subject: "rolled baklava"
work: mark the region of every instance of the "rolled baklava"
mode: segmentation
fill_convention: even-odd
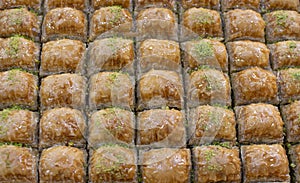
[[[234,144],[236,140],[236,132],[235,125],[236,127],[235,117],[233,111],[221,107],[207,106],[200,106],[196,108],[190,110],[188,126],[189,134],[188,132],[189,141],[189,145],[194,145],[194,146],[202,144],[209,144],[215,142],[229,142],[229,144]]]
[[[59,75],[52,75],[42,79],[41,83],[40,96],[41,108],[42,110],[54,108],[59,107],[69,107],[79,109],[85,109],[86,81],[87,83],[86,79],[82,76],[75,74],[63,74]]]
[[[300,120],[300,101],[296,101],[288,105],[283,106],[281,109],[282,117],[285,123],[286,131],[287,142],[295,143],[300,141],[300,130],[299,126]]]
[[[133,112],[122,109],[116,108],[107,108],[98,111],[92,114],[89,121],[88,140],[89,146],[93,148],[97,148],[104,144],[118,144],[132,145],[134,144],[135,130],[135,117]]]
[[[78,147],[83,147],[85,144],[86,124],[84,116],[80,111],[76,109],[66,108],[54,108],[56,109],[51,109],[43,112],[42,116],[40,120],[39,141],[40,148],[50,147],[56,145],[70,145]]]
[[[280,70],[278,73],[279,90],[280,94],[281,103],[287,103],[291,100],[299,100],[300,98],[300,69],[298,68],[290,68],[288,69]]]
[[[220,71],[213,69],[209,69],[203,68],[205,69],[200,69],[191,73],[187,78],[187,101],[188,107],[195,107],[200,105],[211,104],[211,105],[216,104],[223,106],[231,106],[231,88],[229,79],[228,75]]]
[[[46,42],[50,40],[62,39],[64,38],[80,40],[84,42],[86,41],[87,35],[87,17],[82,11],[67,7],[63,8],[56,8],[49,11],[44,17],[42,28],[42,42]]]
[[[179,74],[173,71],[157,70],[152,70],[141,76],[138,82],[137,92],[138,102],[138,110],[157,108],[166,107],[166,106],[181,109],[183,108],[183,87],[182,80]]]
[[[124,73],[116,72],[101,72],[94,75],[90,78],[89,85],[89,106],[91,110],[103,108],[108,107],[118,107],[130,110],[134,109],[134,84],[129,75]]]
[[[0,108],[3,109],[8,107],[19,106],[27,108],[33,110],[37,110],[38,106],[38,101],[37,103],[38,95],[38,77],[32,74],[19,70],[12,70],[4,72],[0,72]]]
[[[276,76],[271,72],[258,67],[254,67],[232,74],[232,85],[234,97],[235,105],[243,105],[253,103],[264,102],[262,103],[278,104],[278,89]]]

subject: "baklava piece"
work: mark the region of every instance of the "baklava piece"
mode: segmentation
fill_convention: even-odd
[[[285,150],[281,145],[276,144],[274,145],[258,145],[242,146],[241,149],[242,163],[243,161],[244,183],[255,182],[290,182],[289,168],[289,164],[287,156]]]
[[[250,40],[254,41],[265,42],[265,23],[263,19],[260,14],[252,10],[245,10],[235,9],[237,10],[232,10],[224,14],[225,28],[225,40],[226,42],[230,41],[245,40]]]
[[[237,73],[232,74],[232,86],[234,97],[235,105],[242,105],[261,102],[263,103],[278,104],[278,89],[276,76],[271,72],[258,67],[248,69],[244,70]]]
[[[143,41],[140,45],[138,52],[138,66],[140,70],[140,72],[146,72],[152,69],[156,69],[169,70],[177,71],[179,72],[181,67],[180,52],[180,48],[178,43],[173,41],[167,40],[163,40],[150,39]]]
[[[239,138],[239,142],[244,144],[259,143],[283,143],[283,126],[284,124],[281,118],[278,108],[272,105],[259,103],[260,104],[253,104],[245,106],[236,107],[235,112],[238,125]]]
[[[68,7],[76,9],[83,11],[87,11],[88,5],[88,0],[45,0],[44,4],[44,8],[46,12],[47,12],[52,9],[59,8]]]
[[[228,75],[223,73],[220,71],[214,69],[210,69],[204,68],[205,69],[200,69],[191,73],[187,78],[187,101],[188,107],[195,107],[201,105],[209,104],[212,105],[217,104],[223,106],[231,106],[231,88],[229,79]]]
[[[299,67],[300,65],[300,41],[285,41],[281,42],[276,42],[278,43],[268,45],[270,49],[271,54],[270,55],[271,60],[274,71],[275,70],[290,67]]]
[[[236,140],[236,132],[235,125],[236,125],[234,113],[231,110],[220,107],[208,106],[200,106],[191,110],[190,113],[188,126],[189,134],[189,145],[197,145],[210,143],[215,142],[227,142],[230,144],[234,144]]]
[[[0,9],[7,9],[16,8],[25,7],[27,8],[32,9],[39,12],[41,11],[41,8],[42,0],[1,0],[0,5]]]
[[[9,108],[11,109],[6,109],[2,111],[0,111],[0,142],[9,143],[11,142],[16,143],[20,143],[35,147],[37,146],[37,124],[39,120],[38,118],[38,114],[27,110],[23,110],[14,108]]]
[[[76,74],[62,74],[60,75],[52,75],[42,79],[40,93],[41,106],[42,110],[47,109],[58,107],[69,107],[79,109],[84,109],[85,107],[86,80],[84,77]]]
[[[250,41],[246,40],[247,41],[241,41],[231,42],[227,43],[227,48],[230,61],[230,66],[231,72],[235,72],[243,70],[249,68],[257,66],[266,69],[271,69],[269,59],[269,55],[270,51],[264,43]]]
[[[287,103],[291,100],[299,100],[300,98],[300,69],[298,68],[288,68],[290,69],[280,70],[278,73],[278,77],[280,92],[279,90],[280,94],[281,103]]]
[[[50,10],[45,16],[44,18],[42,32],[42,41],[45,42],[52,40],[67,38],[80,40],[84,42],[86,41],[87,33],[87,17],[82,11],[67,7],[65,8],[58,8]]]
[[[300,180],[300,168],[299,170],[300,162],[300,145],[294,145],[296,146],[292,146],[289,151],[290,156],[291,160],[292,163],[290,165],[293,169],[293,174],[295,178],[294,180],[295,182],[299,182]]]
[[[39,55],[39,46],[32,41],[23,38],[21,37],[16,36],[5,39],[1,39],[0,37],[0,70],[7,70],[15,68],[18,68],[30,71],[37,71]]]
[[[49,110],[43,112],[40,122],[40,129],[39,131],[40,135],[40,139],[39,143],[41,148],[50,147],[56,145],[70,145],[78,147],[83,147],[85,144],[85,132],[86,128],[85,119],[82,113],[76,109],[66,108],[57,108]]]
[[[86,179],[86,172],[85,168],[86,164],[86,153],[82,150],[73,147],[61,146],[55,146],[48,149],[42,151],[39,163],[39,174],[41,183],[52,182],[71,182],[84,183]]]
[[[131,7],[131,0],[91,0],[91,3],[92,9],[96,10],[102,7],[113,6],[121,6],[119,7],[130,9]]]
[[[99,8],[101,9],[95,11],[92,16],[90,22],[90,27],[89,40],[92,41],[98,38],[110,36],[110,34],[113,34],[122,33],[125,35],[131,31],[132,27],[132,21],[133,23],[132,17],[130,13],[127,9],[122,8],[118,6],[110,6],[112,7],[107,7]]]
[[[133,112],[117,108],[107,108],[93,113],[89,121],[88,142],[90,147],[97,148],[104,144],[117,144],[134,145],[135,118]]]
[[[276,11],[269,13],[265,14],[264,17],[266,24],[266,38],[268,43],[271,43],[279,41],[288,40],[300,40],[300,15],[298,12],[294,11],[282,10],[278,10],[280,11]]]
[[[220,0],[182,0],[182,7],[185,9],[193,8],[194,7],[198,8],[201,7],[209,9],[220,10]]]
[[[130,110],[134,109],[134,84],[129,75],[117,72],[101,72],[94,75],[90,78],[89,87],[89,106],[91,110],[96,109],[107,107],[118,107]]]
[[[91,155],[89,170],[89,178],[91,182],[129,182],[133,183],[137,182],[137,155],[135,150],[119,146],[103,146],[92,152]]]
[[[201,183],[220,182],[228,182],[237,183],[241,182],[241,161],[239,157],[239,150],[235,148],[231,149],[228,149],[224,147],[216,146],[201,146],[193,148],[193,152],[194,156],[193,159],[195,166],[195,182]]]
[[[184,116],[182,112],[177,110],[172,110],[155,109],[151,110],[144,111],[138,114],[137,139],[137,144],[146,147],[181,147],[185,145],[185,135],[186,137],[184,122],[185,124]]]
[[[38,16],[24,8],[20,8],[22,9],[13,9],[1,10],[0,13],[0,28],[1,26],[0,33],[0,37],[9,37],[15,35],[19,35],[27,37],[36,40],[34,41],[39,41],[40,29],[40,22]]]
[[[32,110],[36,110],[38,106],[37,100],[38,96],[38,77],[32,74],[23,71],[17,70],[12,70],[4,72],[0,72],[0,108],[3,109],[8,107],[17,106],[24,107]]]
[[[266,12],[276,10],[293,10],[295,11],[300,10],[300,4],[299,0],[263,0],[261,1],[262,5],[262,12]]]
[[[202,39],[204,40],[196,41],[189,41],[182,44],[182,47],[184,55],[183,57],[184,67],[189,70],[192,70],[203,67],[208,67],[213,68],[227,72],[228,70],[228,60],[226,48],[224,44],[218,41],[207,39]]]
[[[223,0],[221,1],[222,7],[222,11],[228,11],[234,9],[249,9],[257,11],[259,11],[260,5],[260,0]]]
[[[87,67],[87,71],[88,75],[96,74],[101,71],[119,71],[119,70],[131,73],[135,72],[133,68],[134,58],[134,46],[133,41],[129,39],[117,38],[105,38],[107,39],[95,40],[93,43],[89,44],[88,54]]]
[[[222,40],[223,38],[222,22],[221,20],[220,13],[214,10],[212,10],[201,8],[191,8],[189,9],[183,13],[182,21],[181,34],[181,40],[183,41],[191,39],[195,37],[213,37]]]
[[[84,72],[85,51],[86,49],[85,44],[80,41],[76,40],[62,39],[63,40],[52,41],[45,43],[42,50],[41,57],[40,75],[45,76],[53,74],[66,73],[78,73],[83,74]]]
[[[175,11],[177,8],[176,9],[177,3],[176,5],[176,0],[134,0],[135,2],[135,8],[137,11],[148,8],[167,8]]]
[[[148,151],[144,151],[140,153],[140,160],[142,176],[142,180],[147,183],[154,182],[174,183],[175,182],[188,183],[190,180],[191,160],[190,149],[175,149],[163,148],[161,149],[153,149]]]
[[[177,20],[175,15],[171,10],[164,8],[149,8],[140,11],[137,16],[136,23],[138,36],[137,39],[140,40],[144,40],[148,38],[158,39],[171,40],[177,41],[178,40],[177,31]]]
[[[11,182],[34,183],[38,181],[37,164],[37,153],[33,150],[29,148],[26,148],[9,145],[5,145],[0,147],[0,182],[6,183]]]
[[[179,74],[173,71],[157,70],[152,70],[141,76],[139,81],[137,90],[138,102],[138,110],[166,107],[166,106],[181,109],[183,108],[183,85],[181,77]]]
[[[300,141],[300,130],[299,126],[300,122],[300,101],[296,101],[288,105],[283,106],[281,110],[283,121],[284,119],[286,129],[286,133],[287,141],[292,143],[295,142],[295,143]]]

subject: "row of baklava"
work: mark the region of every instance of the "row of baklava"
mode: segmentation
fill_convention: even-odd
[[[278,108],[272,105],[260,103],[247,105],[234,108],[234,111],[220,107],[207,105],[199,106],[188,111],[187,122],[185,116],[184,111],[165,109],[157,109],[147,110],[140,112],[135,116],[133,112],[117,108],[107,108],[91,113],[88,118],[79,110],[68,108],[57,108],[43,111],[39,120],[38,113],[14,108],[10,109],[6,109],[0,112],[0,143],[7,143],[11,142],[24,144],[34,147],[44,148],[56,145],[66,145],[71,144],[77,147],[85,147],[87,140],[88,148],[93,148],[98,147],[104,144],[125,144],[129,146],[136,146],[141,148],[148,147],[184,147],[188,145],[194,146],[198,145],[224,142],[230,146],[234,145],[238,141],[240,144],[283,143],[284,135],[284,125],[287,130],[287,142],[292,143],[300,141],[300,131],[298,125],[300,121],[300,100],[281,107],[282,119]],[[39,147],[37,141],[37,136],[39,136]],[[37,133],[39,127],[39,135]],[[237,133],[236,126],[238,127]]]
[[[40,76],[45,76],[53,74],[68,73],[74,73],[85,74],[85,68],[88,76],[103,71],[121,71],[130,73],[131,76],[134,72],[135,59],[137,60],[137,73],[142,74],[152,69],[176,71],[180,73],[182,67],[188,72],[203,67],[207,67],[212,68],[226,72],[230,69],[230,73],[240,71],[253,67],[258,67],[269,70],[278,70],[290,67],[296,67],[300,66],[300,41],[285,41],[267,45],[262,43],[247,40],[230,42],[225,45],[219,41],[208,39],[189,41],[180,44],[174,41],[166,40],[148,39],[137,44],[137,54],[135,58],[134,43],[131,39],[125,39],[118,37],[99,39],[88,45],[88,50],[84,43],[76,40],[62,39],[45,43],[42,48],[41,55]],[[29,71],[37,71],[40,50],[39,45],[31,41],[20,37],[17,36],[0,40],[0,70],[3,71],[15,68],[19,68]],[[183,67],[181,63],[181,54],[182,55]]]
[[[164,8],[150,8],[143,10],[137,14],[135,23],[137,30],[133,30],[133,19],[129,11],[117,6],[105,7],[95,11],[91,16],[89,31],[87,26],[88,22],[85,12],[70,8],[57,8],[49,11],[45,16],[43,21],[41,41],[44,42],[51,40],[66,38],[76,39],[87,42],[87,32],[89,32],[89,41],[92,41],[99,37],[107,37],[115,35],[121,35],[127,37],[136,37],[140,40],[151,38],[155,38],[173,40],[179,40],[178,35],[178,31],[180,28],[180,40],[185,41],[199,37],[214,37],[221,40],[224,38],[223,33],[221,16],[218,11],[201,8],[193,8],[189,9],[182,14],[180,27],[177,24],[177,17],[172,11]],[[265,27],[266,29],[266,36],[267,42],[275,42],[289,39],[300,40],[300,16],[298,12],[286,10],[275,11],[264,15],[264,20],[260,14],[252,10],[241,10],[237,9],[224,13],[225,39],[226,42],[247,39],[255,41],[265,42]],[[24,9],[12,9],[0,11],[0,25],[2,28],[0,32],[0,37],[7,37],[18,34],[39,41],[40,31],[39,17],[33,13],[23,8]]]
[[[128,74],[119,72],[101,72],[90,77],[88,85],[86,77],[76,74],[64,74],[52,75],[42,79],[40,89],[40,109],[43,110],[58,107],[69,107],[82,110],[87,108],[90,110],[100,109],[106,107],[119,107],[131,110],[137,109],[139,111],[147,109],[160,108],[166,106],[179,109],[184,109],[184,90],[181,75],[173,71],[159,70],[151,70],[140,77],[137,82],[137,103],[135,107],[135,81]],[[299,100],[300,85],[300,81],[299,77],[300,69],[295,68],[291,68],[279,71],[277,76],[271,72],[257,67],[255,67],[232,74],[232,81],[233,99],[235,106],[261,102],[273,104],[285,104],[292,100]],[[217,104],[223,106],[231,106],[232,102],[231,97],[231,87],[228,75],[213,69],[201,69],[191,73],[186,79],[186,85],[187,97],[186,101],[188,108],[200,105],[212,104]],[[19,70],[11,70],[0,73],[0,108],[2,109],[16,105],[33,110],[38,110],[38,79],[35,75]],[[88,96],[88,102],[86,102],[86,96]]]
[[[42,151],[39,161],[36,153],[33,149],[11,146],[0,146],[0,160],[1,168],[0,180],[5,182],[9,181],[26,182],[38,182],[37,165],[39,168],[39,182],[85,182],[88,178],[90,182],[136,182],[140,181],[147,182],[163,182],[167,183],[178,182],[182,182],[186,183],[192,180],[196,182],[206,183],[211,182],[241,182],[242,178],[244,183],[253,182],[287,182],[291,181],[289,164],[294,170],[295,181],[299,181],[300,171],[299,172],[300,146],[298,145],[292,146],[289,150],[292,160],[290,165],[285,150],[281,145],[250,145],[241,147],[241,159],[239,156],[239,148],[227,148],[219,146],[203,146],[195,147],[191,150],[187,149],[171,149],[167,148],[139,151],[138,156],[136,150],[118,146],[103,146],[97,149],[90,151],[90,158],[87,164],[87,154],[85,150],[75,148],[66,146],[55,146]],[[88,176],[86,173],[86,167],[88,163]],[[194,168],[192,173],[192,164],[193,162]],[[139,164],[140,170],[137,169]]]
[[[135,9],[138,10],[145,8],[158,7],[168,8],[173,10],[177,10],[177,5],[182,6],[182,8],[186,9],[194,7],[201,7],[218,10],[227,11],[233,9],[250,9],[262,12],[275,10],[279,10],[283,9],[288,10],[300,11],[300,4],[298,0],[255,0],[251,1],[243,0],[182,0],[178,2],[175,0],[133,0],[135,5]],[[44,10],[48,11],[55,8],[64,7],[70,7],[78,9],[78,10],[87,11],[89,10],[89,0],[45,0],[44,5]],[[3,0],[2,4],[0,4],[0,9],[5,9],[25,6],[40,12],[41,8],[42,0],[17,0],[13,1],[9,0]],[[92,0],[90,3],[91,10],[95,10],[107,6],[119,6],[132,10],[132,0]]]

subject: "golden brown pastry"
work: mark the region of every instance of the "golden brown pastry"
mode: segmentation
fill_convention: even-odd
[[[127,9],[122,8],[118,6],[111,6],[109,7],[103,7],[98,10],[95,11],[92,16],[90,22],[90,27],[89,40],[92,41],[99,37],[104,37],[106,33],[107,34],[112,33],[120,33],[118,32],[127,33],[132,29],[132,21],[133,23],[132,17],[130,13]]]
[[[178,149],[162,148],[160,149],[154,149],[147,151],[140,152],[140,154],[142,177],[143,182],[148,183],[156,182],[173,183],[188,183],[190,178],[189,174],[191,169],[191,157],[189,149]]]
[[[245,10],[235,9],[237,10],[232,10],[224,14],[225,28],[225,40],[226,42],[230,41],[245,40],[249,40],[256,41],[265,42],[265,23],[263,19],[260,14],[252,10]]]
[[[38,17],[33,13],[24,8],[19,8],[21,9],[14,9],[0,10],[0,28],[1,26],[0,33],[0,37],[9,37],[15,35],[19,35],[28,37],[35,40],[35,41],[39,41],[40,29],[40,23]]]
[[[88,7],[88,0],[45,0],[44,5],[45,11],[47,12],[52,9],[59,8],[68,7],[84,11],[86,11]]]
[[[300,6],[300,4],[299,0],[263,0],[261,1],[262,5],[262,11],[265,12],[275,10],[292,10],[296,11],[299,10]]]
[[[150,8],[142,10],[138,13],[136,20],[137,31],[138,35],[137,39],[140,40],[144,40],[148,38],[159,39],[168,40],[172,40],[176,41],[178,40],[177,31],[177,20],[175,15],[171,10],[164,8]]]
[[[195,107],[200,105],[211,104],[217,104],[223,106],[231,106],[231,88],[229,79],[228,75],[217,70],[213,69],[208,69],[204,68],[193,72],[188,76],[187,81],[187,99],[188,107]]]
[[[23,38],[18,36],[14,36],[6,39],[1,39],[0,37],[0,70],[8,70],[14,68],[19,68],[30,71],[36,71],[38,66],[39,52],[39,46],[32,41]]]
[[[15,106],[19,106],[27,108],[32,110],[36,110],[38,106],[37,100],[38,96],[38,80],[37,76],[34,75],[23,71],[17,70],[12,70],[4,72],[0,72],[0,108],[3,109],[9,107]]]
[[[300,15],[298,12],[294,11],[283,10],[280,10],[269,13],[265,13],[264,17],[266,24],[266,38],[268,43],[271,43],[279,41],[288,40],[300,40]]]
[[[55,146],[50,148],[49,148],[42,151],[39,164],[39,174],[41,183],[52,182],[61,182],[72,183],[70,182],[84,183],[86,179],[86,172],[85,168],[86,164],[86,156],[84,151],[73,147],[61,146]]]
[[[85,99],[86,83],[86,79],[80,75],[74,74],[62,74],[60,75],[52,75],[42,79],[40,92],[40,96],[41,106],[42,110],[49,109],[57,107],[69,107],[79,109],[85,109]]]
[[[275,70],[280,69],[288,67],[299,67],[300,65],[300,41],[285,41],[281,42],[276,42],[278,43],[268,45],[269,47],[271,52],[270,56],[274,71]]]
[[[36,11],[40,11],[41,9],[42,0],[1,0],[0,5],[0,9],[6,9],[15,8],[24,7],[28,8],[33,9]]]
[[[134,58],[134,47],[133,40],[120,38],[116,38],[108,38],[99,40],[95,40],[93,43],[89,44],[88,54],[87,67],[87,71],[88,75],[96,74],[101,71],[127,71],[130,73],[134,72],[133,68]]]
[[[244,174],[244,183],[255,182],[290,182],[289,167],[289,163],[286,154],[285,149],[280,145],[276,144],[274,145],[258,145],[242,146],[241,149],[242,158]]]
[[[36,152],[30,148],[26,148],[9,145],[5,145],[0,147],[0,182],[8,183],[9,182],[13,182],[32,183],[37,182],[38,178],[37,169],[37,156],[38,156]]]
[[[137,182],[137,155],[135,150],[123,147],[117,146],[102,146],[93,152],[91,156],[89,170],[89,178],[91,182],[133,182],[131,183]]]
[[[291,100],[299,100],[300,98],[300,69],[298,68],[288,68],[290,69],[280,70],[278,73],[278,80],[279,84],[280,94],[281,103],[287,103]]]
[[[124,8],[130,9],[131,5],[131,0],[91,0],[91,5],[94,10],[98,9],[102,7],[113,6],[120,6]]]
[[[181,111],[175,110],[152,109],[150,110],[144,111],[138,114],[137,144],[140,145],[150,147],[183,147],[185,144],[185,135],[186,137],[184,122],[184,116]]]
[[[284,124],[281,118],[280,113],[277,107],[272,105],[268,104],[257,103],[259,104],[253,104],[245,106],[236,107],[235,112],[238,125],[239,139],[239,143],[283,143],[283,126]]]
[[[135,9],[138,11],[143,9],[156,7],[157,8],[168,8],[172,10],[176,10],[176,0],[134,0],[135,2]]]
[[[184,67],[191,70],[206,66],[227,72],[228,70],[228,58],[226,48],[224,44],[218,41],[214,40],[206,39],[202,39],[204,40],[194,41],[189,41],[182,44],[182,47],[184,55],[183,59],[184,65]]]
[[[244,41],[239,41],[231,42],[227,43],[227,48],[230,60],[231,68],[230,66],[231,72],[233,72],[240,71],[249,68],[257,66],[266,69],[270,69],[269,56],[270,51],[264,43],[256,42],[246,40]]]
[[[189,145],[197,145],[210,143],[215,142],[224,142],[222,141],[230,142],[232,145],[236,140],[236,130],[235,128],[236,124],[234,115],[233,111],[221,107],[207,106],[200,106],[191,110],[190,112],[188,129],[189,131]]]
[[[90,78],[89,87],[89,103],[90,109],[97,109],[105,107],[119,107],[124,108],[129,110],[134,109],[134,84],[129,75],[117,72],[101,72],[94,75]]]
[[[147,39],[141,43],[138,52],[138,68],[139,66],[141,72],[146,72],[152,69],[156,69],[169,70],[177,71],[179,72],[181,67],[180,52],[180,48],[178,43],[174,41],[168,40]]]
[[[222,7],[222,11],[228,11],[232,9],[253,9],[251,10],[259,11],[260,5],[260,0],[223,0],[221,1]]]
[[[84,72],[85,51],[86,49],[85,44],[80,41],[76,40],[62,39],[61,40],[53,41],[48,42],[43,45],[42,53],[41,54],[41,58],[40,75],[42,76],[46,76],[51,74],[68,73],[78,73],[83,74]]]
[[[43,148],[52,146],[57,145],[71,145],[83,147],[85,143],[85,138],[84,140],[86,127],[85,119],[83,115],[79,110],[68,108],[56,108],[50,110],[44,111],[40,120],[39,143],[40,147]]]
[[[300,171],[299,167],[300,165],[300,145],[294,145],[296,146],[292,146],[289,150],[290,157],[291,159],[291,163],[290,165],[293,169],[293,174],[295,178],[294,179],[295,182],[299,182],[300,180]]]
[[[241,161],[239,157],[239,150],[234,148],[235,149],[228,149],[223,147],[217,146],[201,146],[193,148],[193,152],[194,156],[193,160],[195,164],[195,182],[201,183],[220,182],[230,182],[237,183],[241,182]]]
[[[183,108],[183,87],[182,80],[179,74],[173,71],[157,70],[152,70],[141,76],[139,80],[137,91],[138,103],[138,110],[157,108],[166,107],[166,106],[181,109]]]
[[[117,108],[107,108],[96,112],[92,114],[89,121],[88,142],[90,147],[97,148],[104,144],[116,143],[120,143],[128,145],[133,145],[135,136],[135,118],[133,112]]]
[[[201,8],[191,8],[189,9],[183,13],[182,21],[181,23],[182,39],[185,40],[189,39],[188,37],[195,34],[199,37],[214,37],[222,40],[223,38],[222,22],[221,20],[220,13],[214,10],[212,10]]]
[[[263,103],[278,104],[278,89],[276,76],[272,72],[256,67],[248,69],[232,74],[232,86],[234,97],[235,105],[243,105],[253,103],[261,102]]]
[[[195,7],[197,8],[202,7],[210,9],[219,10],[220,8],[220,0],[182,0],[182,7],[185,9],[187,9]]]
[[[86,41],[87,33],[87,17],[82,11],[67,7],[63,8],[58,8],[50,10],[45,16],[43,21],[42,36],[42,42],[46,42],[50,40],[62,39],[63,38],[75,39],[80,40],[84,42]]]
[[[38,118],[38,114],[27,110],[22,110],[14,108],[9,108],[11,109],[7,109],[0,111],[0,142],[9,143],[13,142],[14,143],[20,143],[35,147],[37,146],[37,124],[39,120]]]
[[[299,126],[300,122],[300,101],[296,101],[288,105],[283,106],[281,109],[282,117],[285,123],[286,131],[287,142],[299,142],[300,140],[300,130]]]

